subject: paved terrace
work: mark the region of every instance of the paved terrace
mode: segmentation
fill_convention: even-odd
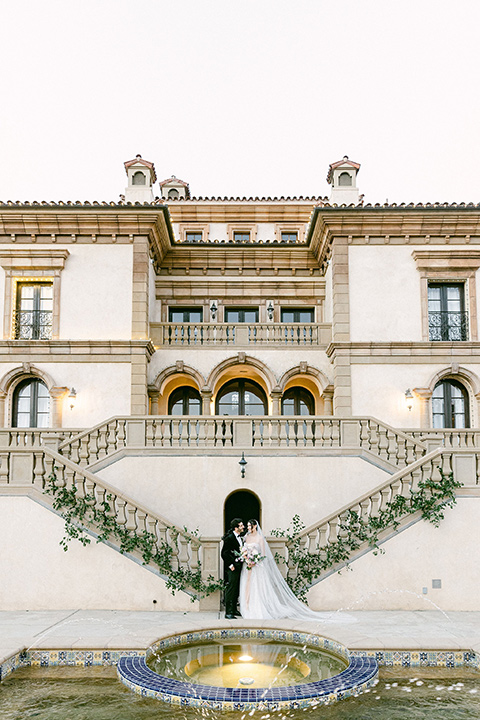
[[[480,612],[404,611],[367,611],[347,612],[343,611],[319,613],[319,622],[304,622],[288,620],[266,621],[225,620],[221,612],[148,612],[72,610],[68,611],[22,611],[0,612],[0,664],[14,653],[26,649],[144,649],[162,636],[188,631],[219,627],[269,627],[317,632],[338,641],[351,649],[374,650],[473,650],[480,653]]]

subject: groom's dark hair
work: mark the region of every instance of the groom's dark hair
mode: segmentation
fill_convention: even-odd
[[[231,521],[230,526],[230,528],[232,531],[242,523],[243,523],[243,520],[240,518],[235,518]]]

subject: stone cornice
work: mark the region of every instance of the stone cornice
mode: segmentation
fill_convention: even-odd
[[[332,359],[339,355],[349,357],[353,363],[355,358],[370,358],[372,363],[382,362],[382,358],[388,358],[388,362],[401,362],[403,357],[412,357],[425,358],[430,362],[446,362],[450,365],[454,358],[474,357],[480,360],[480,341],[459,341],[455,342],[444,341],[378,342],[331,342],[326,350],[327,356]]]
[[[25,248],[3,247],[0,244],[0,266],[6,269],[63,269],[65,265],[65,261],[70,254],[69,250],[65,248],[60,248],[48,247],[44,248],[32,247]]]
[[[341,207],[325,206],[315,207],[307,234],[306,241],[317,258],[320,265],[325,269],[331,250],[331,246],[335,237],[346,237],[350,245],[459,245],[480,244],[480,206],[438,205],[425,206],[371,206]]]
[[[116,362],[129,361],[132,355],[146,355],[149,360],[155,352],[155,348],[151,340],[92,340],[0,340],[0,358],[4,355],[15,361],[21,356],[28,357],[28,362],[50,362],[75,361],[82,362],[87,355],[88,362]]]

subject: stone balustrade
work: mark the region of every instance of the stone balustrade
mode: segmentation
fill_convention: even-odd
[[[437,429],[404,429],[403,432],[412,437],[426,444],[429,449],[441,446],[456,448],[475,448],[480,447],[480,429],[467,428],[463,429],[459,428],[441,428]]]
[[[226,323],[168,323],[150,323],[150,337],[156,347],[180,347],[225,346],[246,347],[267,345],[296,348],[300,347],[321,346],[326,347],[331,341],[331,324],[303,323],[242,323],[238,324]]]
[[[171,549],[173,570],[184,568],[195,572],[201,567],[202,577],[206,578],[210,576],[217,581],[219,577],[219,538],[201,538],[191,534],[169,522],[164,518],[138,503],[95,475],[54,451],[37,445],[29,449],[17,447],[8,451],[0,450],[0,492],[9,486],[18,493],[22,489],[28,494],[29,490],[44,492],[49,477],[55,476],[56,486],[75,489],[77,498],[87,498],[87,503],[102,513],[107,505],[107,514],[114,517],[121,526],[139,535],[148,531],[155,539],[154,550],[161,554],[165,543]],[[42,502],[53,502],[53,498],[49,495],[42,494]],[[143,563],[143,559],[135,550],[131,554]],[[111,535],[108,542],[115,546],[116,540]],[[91,532],[95,532],[95,527],[90,527]],[[151,568],[156,570],[156,565],[152,564]]]
[[[417,460],[425,453],[426,447],[423,443],[373,418],[348,418],[305,416],[259,416],[255,417],[239,416],[141,416],[112,418],[93,428],[82,432],[60,443],[59,452],[84,468],[124,448],[153,448],[157,449],[182,448],[187,451],[236,448],[240,449],[257,448],[267,449],[314,450],[357,448],[365,450],[395,467],[402,467]]]

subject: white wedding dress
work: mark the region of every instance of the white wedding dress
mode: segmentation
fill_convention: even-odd
[[[243,618],[248,619],[267,619],[290,618],[308,620],[319,620],[322,615],[310,609],[296,597],[281,574],[270,549],[259,526],[257,526],[258,542],[249,542],[249,534],[245,538],[245,544],[251,544],[266,558],[249,570],[244,563],[241,571],[239,599],[240,611]]]

